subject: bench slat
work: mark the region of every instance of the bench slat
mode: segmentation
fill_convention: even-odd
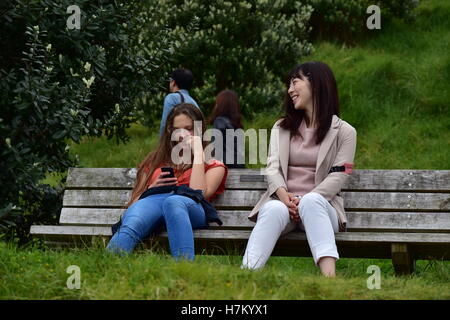
[[[106,226],[110,226],[116,223],[121,215],[126,210],[120,209],[108,209],[78,208],[63,208],[61,213],[60,220],[60,225],[87,225]],[[247,219],[249,211],[217,211],[223,223],[223,227],[236,228],[253,227],[254,223]],[[217,226],[218,225],[212,222],[211,227]]]
[[[387,243],[396,242],[415,243],[439,243],[443,245],[450,245],[450,234],[440,233],[390,233],[346,232],[336,234],[336,242],[357,242],[361,243],[368,242],[382,242]],[[55,237],[74,236],[102,236],[111,237],[111,228],[107,227],[67,226],[41,226],[35,225],[31,227],[31,233],[36,236],[47,238],[55,239]],[[194,230],[194,237],[197,239],[219,239],[242,240],[248,240],[251,231],[247,230]],[[306,240],[306,235],[302,232],[292,232],[280,238],[282,240]],[[163,232],[160,236],[167,237],[167,233]]]
[[[354,170],[346,186],[342,190],[366,190],[417,191],[450,192],[450,170]],[[131,189],[134,183],[137,169],[131,168],[70,168],[66,184],[66,188],[71,189],[87,189],[91,188],[96,189],[106,188],[117,189]],[[267,185],[265,177],[259,177],[264,170],[254,169],[229,169],[229,173],[227,181],[226,188],[231,189],[266,189]]]
[[[345,200],[345,207],[349,210],[393,210],[450,211],[450,194],[438,193],[398,193],[376,192],[343,192],[342,195]],[[64,196],[63,205],[67,207],[123,207],[128,200],[131,192],[130,190],[66,190]],[[222,194],[213,202],[218,209],[234,208],[252,209],[265,191],[261,190],[227,190]]]
[[[348,212],[348,231],[356,230],[361,231],[380,230],[417,232],[426,231],[450,232],[450,214],[443,212],[430,212],[426,213],[418,212]],[[61,225],[80,225],[103,226],[110,226],[118,221],[124,209],[64,208],[61,213],[60,222]],[[223,223],[222,228],[253,228],[255,224],[247,218],[249,211],[231,211],[223,210],[217,212]],[[216,227],[216,223],[212,223],[211,227]]]

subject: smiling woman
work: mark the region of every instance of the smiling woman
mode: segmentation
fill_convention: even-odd
[[[354,128],[339,118],[339,102],[336,83],[333,73],[326,64],[319,62],[307,62],[296,67],[289,72],[287,79],[287,90],[285,98],[285,109],[286,115],[275,123],[274,128],[279,134],[271,137],[267,168],[268,189],[249,215],[250,220],[257,221],[251,234],[243,260],[243,267],[253,269],[262,268],[268,259],[280,235],[299,229],[305,231],[315,264],[319,266],[325,276],[335,276],[335,262],[339,257],[336,246],[334,234],[340,231],[345,231],[347,219],[344,212],[343,201],[339,193],[351,173],[356,147],[356,132]]]
[[[282,128],[290,130],[291,134],[297,135],[295,133],[304,119],[307,127],[317,129],[316,142],[320,144],[329,130],[332,121],[333,115],[340,116],[340,106],[336,80],[330,68],[325,63],[319,62],[307,62],[298,66],[291,70],[288,76],[288,91],[285,97],[285,111],[286,115],[284,119],[280,124]]]
[[[312,104],[311,85],[308,79],[305,75],[301,74],[298,77],[291,79],[289,88],[288,93],[290,96],[294,105],[295,110],[304,110],[307,114],[307,119],[314,119],[312,115],[312,111],[313,109]],[[315,125],[313,124],[308,125],[313,127]]]

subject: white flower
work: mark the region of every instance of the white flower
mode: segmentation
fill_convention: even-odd
[[[53,67],[46,67],[46,70],[49,74],[53,69]]]
[[[10,146],[11,148],[11,139],[10,138],[6,138],[5,141],[9,148]]]
[[[73,73],[73,69],[71,68],[70,67],[70,72],[73,77],[76,77],[80,75],[77,73]]]
[[[85,71],[88,72],[90,71],[91,65],[89,62],[86,62],[86,64],[84,66]]]
[[[90,76],[92,77],[88,80],[84,78],[82,79],[85,84],[87,88],[91,88],[90,87],[93,83],[95,79],[95,76]]]
[[[47,51],[49,52],[51,50],[52,46],[51,44],[48,44],[46,48]]]
[[[117,115],[120,111],[120,106],[117,102],[115,105],[115,112]]]

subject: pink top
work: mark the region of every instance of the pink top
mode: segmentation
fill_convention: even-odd
[[[317,159],[320,145],[315,143],[315,137],[316,129],[312,128],[307,128],[304,120],[298,129],[302,136],[291,137],[290,143],[289,154],[287,185],[288,191],[289,192],[302,196],[311,191],[315,186],[315,176]]]

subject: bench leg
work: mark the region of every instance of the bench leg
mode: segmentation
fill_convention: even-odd
[[[409,249],[407,244],[401,243],[392,243],[391,248],[392,260],[396,275],[408,275],[413,273],[415,269],[415,261],[412,257],[412,255]]]

